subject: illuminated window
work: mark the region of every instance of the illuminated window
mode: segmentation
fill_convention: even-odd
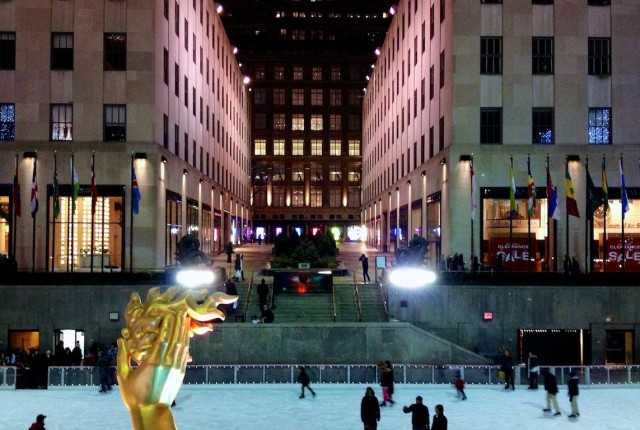
[[[274,114],[273,117],[273,129],[276,130],[285,130],[285,115],[283,114]]]
[[[293,139],[292,142],[292,155],[304,155],[304,140],[302,139]]]
[[[311,187],[310,192],[310,206],[313,207],[322,207],[322,189],[319,187]]]
[[[292,197],[291,206],[294,207],[303,207],[304,205],[304,191],[303,187],[292,187]]]
[[[126,105],[104,105],[104,141],[126,141]]]
[[[15,104],[6,104],[2,103],[4,104],[0,104],[0,141],[11,141],[15,140]]]
[[[73,122],[73,104],[51,104],[51,141],[73,140],[72,136]]]
[[[293,182],[304,182],[304,165],[301,163],[297,163],[292,165],[292,178],[291,178]]]
[[[273,155],[285,155],[285,140],[281,139],[277,139],[273,141]]]
[[[322,68],[318,66],[314,66],[312,69],[312,80],[317,81],[322,80]]]
[[[361,155],[360,144],[360,140],[356,139],[350,139],[348,142],[348,147],[349,155],[352,156],[359,156]]]
[[[319,131],[323,130],[323,118],[321,114],[312,114],[311,117],[311,130],[315,131]]]
[[[338,131],[342,130],[342,119],[341,115],[337,114],[331,114],[330,117],[330,130],[333,131]]]
[[[331,140],[330,141],[330,155],[333,156],[340,156],[342,151],[341,150],[341,140],[333,139]]]
[[[312,140],[311,141],[311,155],[315,155],[319,156],[323,155],[323,147],[322,140],[318,139],[314,139]]]
[[[611,145],[611,108],[589,108],[588,125],[589,145]]]
[[[266,140],[264,139],[258,139],[254,140],[254,155],[266,155]]]
[[[295,131],[304,131],[304,115],[302,114],[293,114],[292,117],[292,130]]]
[[[321,89],[312,89],[311,92],[311,105],[314,106],[322,106],[323,102],[323,90]]]
[[[303,80],[303,67],[301,66],[294,66],[293,69],[293,80]]]
[[[282,66],[277,66],[275,67],[274,68],[274,79],[277,80],[284,80],[284,67]]]

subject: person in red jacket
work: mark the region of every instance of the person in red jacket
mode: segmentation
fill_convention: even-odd
[[[30,426],[29,430],[46,430],[44,426],[44,420],[47,417],[41,414],[37,416],[36,421],[37,422],[32,423],[31,428]]]
[[[458,395],[461,399],[466,401],[467,397],[464,391],[465,382],[461,375],[460,371],[457,371],[455,376],[454,385],[457,390]]]

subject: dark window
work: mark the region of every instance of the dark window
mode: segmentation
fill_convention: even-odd
[[[481,55],[480,74],[502,74],[502,37],[481,37]]]
[[[424,133],[421,137],[421,162],[419,163],[423,164],[425,161],[425,136]]]
[[[480,129],[480,144],[502,144],[502,108],[481,108]]]
[[[188,79],[185,75],[184,80],[184,103],[185,107],[188,107]]]
[[[179,5],[177,1],[175,3],[175,19],[174,21],[175,33],[178,37],[179,36],[179,32],[180,14]]]
[[[179,96],[179,65],[176,63],[174,63],[174,92],[175,96]]]
[[[169,139],[168,135],[169,123],[168,125],[169,120],[168,116],[165,114],[163,114],[163,147],[167,149],[168,149],[169,145],[168,140]]]
[[[15,32],[0,32],[0,70],[15,70],[16,48],[16,37]]]
[[[588,5],[593,6],[609,6],[611,2],[610,0],[588,0]]]
[[[189,138],[187,133],[185,133],[184,136],[184,161],[187,162],[188,162],[189,156]]]
[[[424,109],[426,101],[425,102],[426,97],[425,92],[426,91],[425,87],[426,83],[424,77],[421,82],[421,109]]]
[[[73,140],[72,134],[73,132],[73,104],[51,104],[51,120],[50,124],[51,136],[51,140],[54,141]]]
[[[444,21],[445,17],[445,0],[440,0],[440,21],[441,23]]]
[[[126,105],[105,105],[104,110],[104,141],[126,141]]]
[[[432,158],[434,155],[434,128],[435,127],[431,126],[429,132],[429,158]]]
[[[53,33],[52,36],[51,59],[51,70],[73,70],[73,33]]]
[[[532,74],[554,74],[554,39],[551,37],[534,37],[532,40]]]
[[[435,7],[433,4],[430,9],[430,37],[431,39],[434,37],[435,33]]]
[[[554,0],[532,0],[532,4],[546,5],[550,5],[554,4]]]
[[[165,47],[163,57],[163,79],[164,83],[168,85],[169,75],[169,69],[168,71],[169,63],[169,54],[167,49]]]
[[[433,99],[434,95],[434,90],[435,70],[435,66],[431,66],[430,69],[430,85],[429,89],[430,93],[430,99]]]
[[[164,0],[163,3],[163,11],[165,18],[167,18],[168,20],[169,8],[169,4],[168,0]]]
[[[174,153],[175,155],[179,155],[179,145],[180,147],[179,138],[180,133],[179,129],[179,126],[176,124],[174,124]]]
[[[188,22],[185,18],[184,20],[184,47],[187,52],[188,50]]]
[[[611,108],[589,108],[588,126],[589,144],[592,145],[611,145]]]
[[[440,82],[439,84],[441,89],[444,85],[445,81],[445,51],[442,51],[440,55]]]
[[[589,38],[588,43],[588,75],[607,76],[611,75],[611,38]]]
[[[104,70],[116,70],[121,71],[126,70],[127,50],[127,33],[105,33],[104,38]],[[165,48],[166,61],[168,62],[168,52]]]
[[[439,121],[439,151],[440,151],[444,150],[445,138],[445,126],[444,117],[441,117]]]
[[[502,0],[481,0],[481,3],[486,4],[502,4]]]
[[[0,141],[15,141],[15,104],[6,104],[2,103],[4,104],[0,104]]]
[[[533,108],[532,113],[532,144],[554,144],[554,112],[553,108]]]

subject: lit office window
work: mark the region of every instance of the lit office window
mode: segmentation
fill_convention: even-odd
[[[254,140],[254,155],[266,155],[266,140],[264,139],[258,139]]]
[[[331,141],[330,139],[330,155],[333,156],[340,156],[342,152],[341,149],[341,140],[336,139],[332,139]]]
[[[311,155],[314,155],[319,156],[323,155],[323,144],[322,140],[318,139],[314,139],[312,140],[311,141]]]
[[[281,155],[281,156],[285,155],[285,140],[283,139],[275,139],[273,142],[273,155]]]
[[[348,147],[349,155],[352,156],[359,156],[361,155],[360,144],[360,140],[356,139],[350,139],[348,142]]]
[[[302,114],[293,114],[292,117],[292,131],[304,131],[304,115]]]
[[[320,114],[312,114],[311,117],[311,130],[315,131],[319,131],[323,130],[323,116]]]
[[[304,140],[302,139],[293,139],[292,142],[292,155],[297,155],[299,156],[304,155]]]

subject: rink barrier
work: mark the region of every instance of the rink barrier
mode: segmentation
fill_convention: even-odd
[[[287,384],[296,383],[298,364],[244,364],[240,365],[188,365],[183,384],[188,385],[215,384]],[[461,373],[468,385],[495,385],[505,383],[498,376],[499,366],[483,365],[434,365],[396,364],[394,368],[395,383],[408,384],[451,384],[457,372]],[[558,384],[563,385],[567,383],[569,371],[573,371],[580,375],[580,386],[640,384],[640,365],[626,365],[614,366],[597,365],[593,366],[542,366],[557,376]],[[304,366],[312,382],[318,384],[379,384],[379,374],[377,366],[369,364],[353,364],[343,365],[311,364]],[[99,386],[100,381],[98,367],[77,366],[61,367],[53,366],[48,368],[48,388]],[[15,389],[18,383],[18,378],[29,377],[14,366],[0,366],[0,389]],[[524,365],[514,367],[514,381],[516,385],[528,385],[528,372]],[[544,380],[539,375],[539,379],[541,386]]]

